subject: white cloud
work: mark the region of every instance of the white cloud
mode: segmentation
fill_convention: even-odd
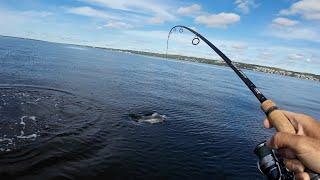
[[[102,11],[86,6],[82,7],[77,7],[68,9],[68,12],[74,14],[85,16],[97,18],[106,19],[108,20],[111,19],[119,20],[122,19],[121,17],[109,14],[103,11]]]
[[[246,49],[248,47],[244,44],[233,44],[231,47],[236,50],[238,50],[242,51]]]
[[[19,19],[29,19],[29,21],[32,20],[36,20],[42,18],[44,18],[55,15],[54,14],[54,13],[47,11],[32,11],[34,10],[26,11],[19,11],[17,12],[13,11],[9,11],[1,9],[0,10],[0,17],[1,21],[8,21],[8,20],[9,17],[13,18],[13,17],[18,20]]]
[[[272,21],[274,25],[283,26],[293,26],[299,23],[298,21],[294,20],[293,20],[286,18],[278,17],[280,18],[277,18]]]
[[[206,26],[210,27],[225,27],[228,25],[233,24],[239,21],[240,21],[240,16],[236,14],[232,13],[225,13],[224,12],[217,14],[205,15],[201,15],[196,17],[195,20],[196,23],[208,25]]]
[[[193,5],[185,7],[180,7],[177,12],[180,14],[185,15],[193,14],[199,12],[201,10],[201,6],[198,4],[193,4]]]
[[[15,30],[19,31],[18,30],[16,27],[17,25],[26,26],[31,25],[29,24],[43,22],[46,20],[48,20],[49,17],[54,15],[54,13],[47,11],[11,11],[3,9],[0,9],[0,25],[1,29],[10,29],[10,26],[12,30],[11,31]]]
[[[255,0],[237,0],[234,2],[239,10],[244,13],[247,14],[249,13],[251,8],[253,8],[257,7],[257,3],[256,5]]]
[[[305,58],[304,55],[295,53],[294,54],[290,54],[288,57],[289,59],[294,60],[301,60]]]
[[[146,30],[126,30],[121,33],[123,33],[131,37],[139,37],[136,39],[146,39],[150,40],[151,43],[154,43],[155,40],[159,41],[165,44],[168,37],[168,31],[162,30],[150,30],[152,31]],[[182,33],[176,32],[176,33],[170,36],[170,41],[176,41],[182,44],[183,45],[185,44],[192,45],[191,40],[192,40],[194,36],[187,33]]]
[[[182,15],[194,17],[194,22],[198,24],[203,24],[209,27],[224,27],[224,28],[231,24],[235,23],[239,21],[240,21],[240,17],[238,14],[232,13],[227,13],[223,12],[218,14],[211,14],[207,12],[201,11],[202,8],[201,5],[197,4],[193,4],[193,5],[182,7],[178,8],[178,9],[177,13]]]
[[[126,30],[128,31],[124,31],[122,32],[130,36],[135,36],[147,38],[158,39],[162,39],[166,40],[168,35],[168,31],[154,30],[150,31],[146,30]]]
[[[128,3],[127,5],[126,1],[120,0],[112,0],[114,1],[106,0],[81,0],[79,1],[83,1],[94,4],[98,4],[108,7],[115,9],[128,10],[130,10],[127,7]]]
[[[170,12],[171,8],[171,7],[164,4],[165,3],[160,3],[155,1],[145,0],[136,0],[132,1],[124,0],[80,0],[90,3],[90,4],[99,5],[109,8],[125,11],[128,13],[137,13],[145,15],[149,17],[156,17],[157,19],[161,19],[159,18],[160,16],[162,20],[163,18],[163,22],[172,21],[176,19],[175,15]],[[154,22],[158,23],[161,21],[155,21]],[[152,20],[149,22],[153,22]]]
[[[243,58],[245,54],[246,53],[248,48],[246,44],[242,43],[232,43],[230,47],[226,47],[226,52],[231,54],[236,59],[240,59],[238,58],[242,56]]]
[[[274,55],[270,52],[263,51],[265,52],[261,52],[258,56],[258,58],[263,59],[263,60],[268,59],[268,60],[272,58],[273,56]]]
[[[113,29],[128,29],[133,28],[133,26],[129,24],[122,22],[111,22],[107,23],[104,27],[105,27]]]
[[[289,9],[285,9],[280,11],[280,15],[294,15],[298,14],[302,16],[304,19],[311,20],[320,20],[320,4],[319,0],[300,0],[292,5]]]
[[[39,17],[44,18],[50,16],[54,15],[53,14],[52,12],[44,11],[25,11],[21,12],[21,15],[25,16],[34,17]]]
[[[288,27],[282,26],[271,26],[271,28],[268,32],[269,35],[279,38],[289,40],[302,40],[314,42],[320,42],[320,35],[317,30],[313,28],[300,26],[298,27],[292,27],[286,26]]]
[[[62,22],[57,23],[56,18],[58,16],[54,16],[59,12],[54,13],[45,11],[12,11],[4,9],[0,9],[0,34],[9,36],[22,37],[49,41],[56,42],[79,43],[79,41],[85,37],[79,35],[78,31],[73,32],[70,32],[70,29],[74,29],[76,25],[68,23]],[[76,24],[78,29],[84,28],[81,24]],[[57,31],[57,29],[63,29],[63,31]],[[89,26],[87,24],[85,28]]]
[[[165,22],[165,18],[164,18],[160,16],[156,16],[154,17],[150,18],[146,21],[149,23],[152,24],[161,24]]]

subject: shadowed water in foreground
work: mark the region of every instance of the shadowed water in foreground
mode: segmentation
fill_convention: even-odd
[[[263,114],[259,108],[259,103],[250,92],[228,68],[192,63],[187,63],[90,48],[11,38],[0,37],[0,177],[20,179],[53,179],[57,178],[74,179],[80,178],[131,179],[256,179],[262,178],[255,166],[256,158],[252,151],[255,145],[269,137],[274,131],[262,129]],[[305,112],[319,119],[320,85],[316,82],[259,73],[246,72],[263,92],[277,102],[281,108],[293,111]]]

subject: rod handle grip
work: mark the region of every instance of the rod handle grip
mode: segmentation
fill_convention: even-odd
[[[289,133],[296,134],[296,131],[290,121],[284,114],[284,113],[279,110],[274,102],[270,100],[265,100],[261,105],[262,110],[265,112],[269,120],[273,126],[274,127],[275,127],[278,132],[284,132]],[[316,180],[320,179],[320,174],[319,174],[308,169],[306,169],[306,172],[308,172],[310,177],[311,177],[311,180]]]
[[[275,129],[279,132],[284,132],[294,134],[296,133],[296,131],[293,126],[289,120],[284,114],[284,113],[279,110],[276,105],[272,100],[266,100],[261,104],[261,108],[266,114],[269,120]]]

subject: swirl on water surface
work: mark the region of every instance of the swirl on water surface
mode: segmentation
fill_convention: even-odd
[[[25,146],[36,143],[43,143],[57,136],[62,136],[70,134],[80,134],[101,117],[101,109],[88,99],[81,98],[69,92],[51,88],[20,85],[13,85],[9,86],[3,85],[0,88],[0,152],[9,152],[18,150]]]

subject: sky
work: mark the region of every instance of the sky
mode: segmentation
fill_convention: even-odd
[[[320,0],[206,0],[190,0],[64,0],[0,0],[0,35],[30,38],[55,42],[68,43],[101,47],[138,50],[162,53],[166,52],[166,42],[169,30],[175,25],[181,24],[192,28],[198,31],[224,52],[232,61],[270,66],[302,72],[320,74]],[[219,57],[215,54],[202,42],[196,47],[191,44],[194,35],[185,31],[181,33],[177,32],[171,35],[169,46],[169,53],[191,56],[219,59]]]

